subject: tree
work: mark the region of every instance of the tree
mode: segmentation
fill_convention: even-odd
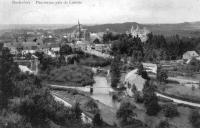
[[[144,72],[144,68],[141,62],[138,67],[137,75],[138,73],[138,75],[142,75],[143,70]]]
[[[76,119],[79,120],[81,119],[81,116],[82,112],[80,108],[80,104],[77,102],[76,101],[73,107],[73,111],[74,109]]]
[[[103,121],[99,112],[95,114],[93,120],[94,121],[92,121],[94,126],[102,126],[103,122]]]
[[[60,48],[60,56],[72,54],[72,48],[68,45],[64,44],[66,45],[62,45]]]
[[[190,70],[194,72],[198,72],[200,69],[200,61],[195,58],[192,58],[188,65],[187,66],[189,69]]]
[[[151,116],[158,115],[156,114],[160,111],[160,107],[158,103],[158,99],[155,93],[155,87],[152,82],[147,81],[144,86],[143,90],[144,100],[144,104],[146,108],[146,113]]]
[[[93,99],[90,99],[87,103],[86,101],[85,107],[90,111],[94,113],[98,112],[99,110],[98,111],[98,106]]]
[[[110,75],[111,73],[111,86],[114,88],[116,88],[118,84],[120,81],[121,74],[120,71],[120,56],[118,55],[114,57],[114,59],[111,64]]]
[[[46,55],[45,55],[41,57],[40,65],[40,69],[43,71],[47,71],[47,73],[49,73],[51,69],[57,65],[57,60]]]
[[[191,112],[189,118],[190,121],[194,128],[199,128],[200,124],[200,114],[198,110],[191,110]]]
[[[166,72],[166,71],[163,70],[158,73],[157,74],[157,79],[161,82],[165,82],[167,80],[168,76]]]
[[[125,102],[121,104],[119,109],[117,110],[116,117],[121,120],[121,123],[126,124],[132,121],[133,121],[134,117],[138,116],[137,115],[134,111],[136,108],[137,107],[133,105],[129,102]]]
[[[42,90],[37,90],[37,92],[32,92],[32,94],[30,96],[23,100],[19,107],[19,113],[24,116],[27,120],[31,122],[31,124],[35,124],[35,125],[44,123],[47,118],[48,114],[47,109],[48,106],[50,101],[46,99],[49,95],[50,94],[46,92],[47,90],[40,89]]]
[[[134,98],[137,103],[143,103],[144,99],[142,93],[143,92],[137,91],[136,91],[134,95]]]
[[[175,104],[169,103],[165,105],[164,104],[163,111],[165,116],[171,118],[175,117],[179,115],[179,113],[177,109],[177,106]]]
[[[65,56],[59,56],[58,61],[59,59],[59,65],[61,66],[65,66],[67,64],[66,61]]]
[[[155,128],[170,128],[170,125],[168,121],[166,120],[162,120],[164,121],[160,121],[159,125]]]
[[[1,93],[0,99],[1,97],[0,104],[0,108],[7,108],[8,103],[8,99],[13,97],[14,85],[13,81],[19,72],[19,70],[18,65],[14,62],[11,54],[10,53],[9,49],[7,48],[3,48],[2,51],[2,56],[0,57],[1,61],[0,72],[1,73],[0,76],[0,95]]]
[[[168,76],[166,71],[161,69],[162,68],[158,66],[157,71],[157,80],[161,82],[165,82],[167,80]]]
[[[93,41],[93,43],[98,44],[100,44],[100,40],[98,38],[94,38],[96,39]]]
[[[143,78],[147,80],[149,80],[150,79],[147,73],[142,64],[143,63],[139,63],[138,70],[137,72],[139,76],[140,74],[142,77]]]

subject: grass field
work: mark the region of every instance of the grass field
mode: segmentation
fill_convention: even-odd
[[[94,82],[93,77],[93,73],[90,69],[80,65],[67,65],[69,66],[65,66],[58,68],[54,69],[49,73],[48,78],[49,83],[60,84],[60,85],[75,86],[81,86],[92,85]]]
[[[171,84],[167,84],[159,86],[158,85],[158,90],[166,94],[173,96],[179,97],[184,100],[184,99],[188,101],[192,101],[195,102],[200,103],[200,89],[198,88],[193,89],[190,87],[189,87],[182,85],[178,84],[174,84],[170,83]]]

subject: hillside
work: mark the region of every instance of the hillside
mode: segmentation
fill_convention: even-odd
[[[106,24],[88,26],[84,25],[82,26],[87,29],[91,32],[103,32],[108,28],[112,31],[118,32],[119,33],[123,33],[129,30],[130,30],[131,26],[137,27],[135,26],[139,25],[141,28],[145,27],[151,31],[152,32],[156,34],[162,34],[166,36],[175,35],[173,34],[178,34],[181,36],[195,37],[200,36],[200,22],[188,22],[173,24],[141,24],[134,22],[128,22],[124,23]],[[55,32],[60,33],[71,32],[78,26],[72,26],[74,27],[63,29],[56,29]]]

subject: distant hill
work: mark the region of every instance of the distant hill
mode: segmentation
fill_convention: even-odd
[[[59,29],[72,27],[74,25],[68,24],[0,24],[0,30],[14,30],[12,29],[18,30],[22,29],[31,30],[41,29],[48,30]]]
[[[155,34],[163,34],[164,36],[168,36],[177,34],[181,36],[194,37],[200,37],[200,22],[188,22],[173,24],[142,24],[134,22],[127,22],[125,23],[121,23],[107,24],[93,25],[89,26],[83,25],[83,29],[84,28],[88,29],[88,31],[93,32],[105,32],[108,27],[111,31],[119,32],[117,33],[123,33],[129,30],[130,30],[131,26],[137,27],[135,26],[140,25],[138,26],[142,28],[145,27],[149,30]],[[61,33],[72,32],[77,26],[77,25],[75,26],[70,27],[72,28],[60,29],[56,29],[55,31],[59,33]]]
[[[114,31],[119,33],[123,33],[130,30],[131,28],[131,26],[137,27],[137,25],[141,28],[145,27],[149,30],[155,34],[161,34],[165,36],[168,36],[177,34],[181,36],[194,37],[200,37],[200,21],[198,22],[188,22],[172,24],[142,24],[135,22],[115,23],[111,24],[107,24],[89,25],[83,25],[83,28],[85,28],[89,30],[91,32],[105,32],[108,27],[111,31]],[[59,34],[59,33],[63,33],[72,32],[77,26],[76,24],[75,26],[68,24],[33,24],[9,25],[1,25],[0,23],[0,34],[13,29],[18,30],[24,29],[29,30],[34,30],[38,29],[49,30],[54,31]]]

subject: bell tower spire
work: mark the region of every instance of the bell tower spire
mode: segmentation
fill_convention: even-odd
[[[80,42],[81,34],[81,28],[80,23],[78,18],[78,26],[79,36],[79,40]]]

